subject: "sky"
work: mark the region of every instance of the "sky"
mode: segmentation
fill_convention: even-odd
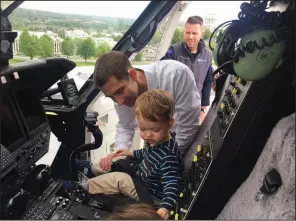
[[[149,3],[149,1],[26,1],[19,7],[24,8],[56,12],[61,13],[65,13],[89,15],[107,16],[114,17],[137,18]],[[181,17],[181,21],[186,20],[188,16],[195,15],[199,15],[203,17],[208,14],[214,14],[218,19],[222,21],[232,19],[236,19],[237,15],[240,10],[240,5],[243,1],[191,1],[188,7],[184,11]]]

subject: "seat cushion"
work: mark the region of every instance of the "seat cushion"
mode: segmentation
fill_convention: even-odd
[[[230,199],[216,219],[220,220],[225,219],[295,219],[295,113],[280,120],[273,130],[253,170],[250,175]],[[264,197],[259,201],[255,201],[255,196],[262,184],[265,174],[269,172],[273,167],[281,174],[282,185],[277,192],[270,196]]]

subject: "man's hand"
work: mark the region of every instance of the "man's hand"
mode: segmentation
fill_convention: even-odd
[[[202,110],[200,113],[200,122],[201,124],[204,120],[206,115],[206,112],[205,114]]]
[[[101,168],[106,171],[109,171],[111,169],[112,159],[116,156],[116,152],[112,153],[103,158],[101,158],[100,163]]]
[[[133,153],[131,151],[124,149],[119,149],[121,150],[117,150],[117,151],[110,154],[103,158],[101,158],[100,165],[103,170],[108,171],[111,169],[112,161],[113,158],[119,156],[132,156],[133,158]]]
[[[202,121],[203,122],[206,115],[207,106],[201,106],[200,118],[200,122],[202,125]]]
[[[157,214],[162,217],[162,218],[166,220],[167,218],[168,220],[168,216],[169,212],[166,208],[161,208],[157,210]]]

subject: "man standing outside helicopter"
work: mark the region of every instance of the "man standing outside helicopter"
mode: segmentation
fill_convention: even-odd
[[[203,23],[203,19],[199,16],[192,16],[187,19],[185,24],[184,31],[184,41],[175,44],[170,46],[164,57],[161,58],[161,60],[171,59],[176,60],[187,65],[191,69],[194,74],[196,84],[201,96],[201,110],[200,117],[202,123],[206,114],[207,106],[211,105],[210,104],[210,99],[212,80],[212,74],[213,70],[212,65],[212,56],[211,52],[207,49],[205,44],[202,38],[204,34],[205,30]]]

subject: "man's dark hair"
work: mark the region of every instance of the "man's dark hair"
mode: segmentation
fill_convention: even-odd
[[[128,79],[128,69],[132,67],[128,58],[124,53],[116,51],[112,51],[104,54],[99,57],[96,62],[94,73],[94,79],[96,86],[100,87],[104,85],[108,80],[110,77],[114,76],[117,80],[121,80]]]
[[[199,16],[191,16],[187,19],[186,24],[196,24],[203,25],[203,19]]]

